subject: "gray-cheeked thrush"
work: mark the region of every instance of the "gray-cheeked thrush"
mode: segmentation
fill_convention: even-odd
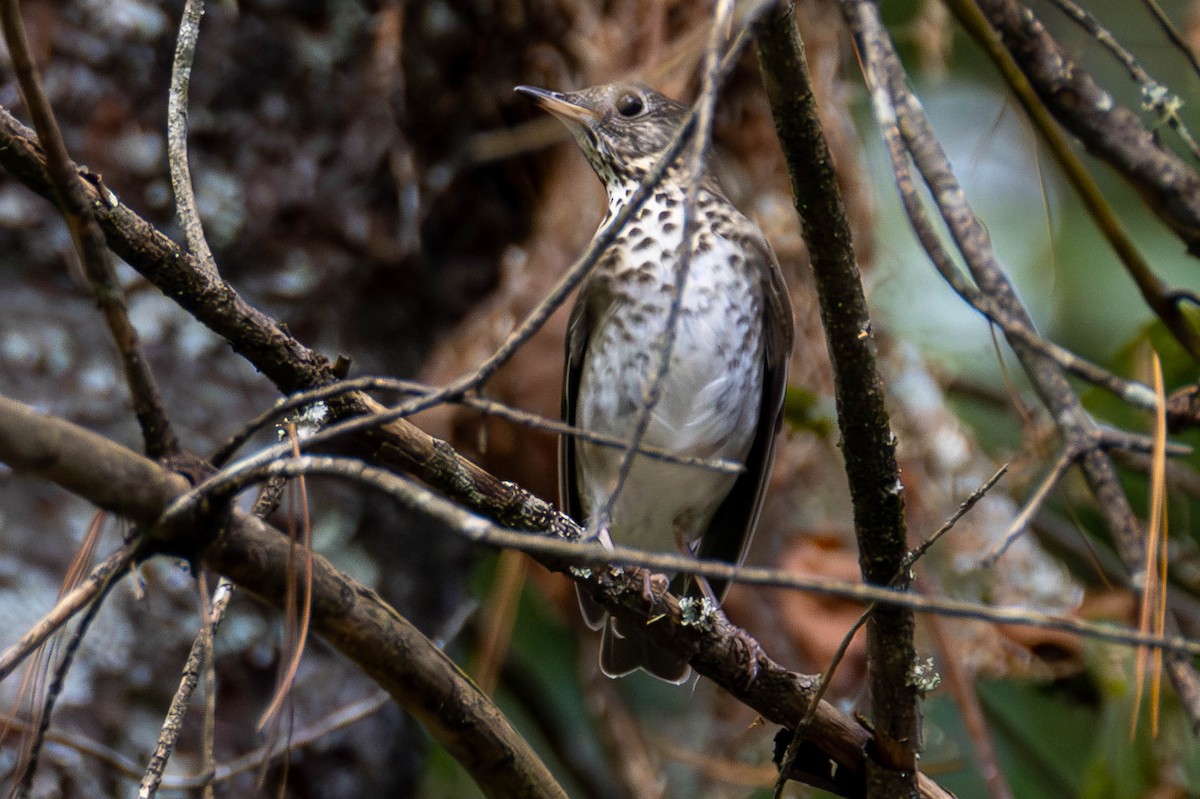
[[[707,169],[694,196],[690,259],[670,359],[642,443],[681,456],[730,459],[746,465],[739,475],[637,455],[606,519],[595,518],[611,503],[624,451],[563,436],[560,445],[560,493],[564,511],[611,541],[626,546],[740,563],[744,558],[760,512],[780,422],[793,332],[791,309],[780,268],[762,232],[725,198]],[[580,290],[568,326],[562,406],[565,420],[579,428],[629,440],[661,362],[664,336],[675,296],[683,234],[688,172],[678,158],[641,208],[620,231]],[[607,190],[608,214],[601,227],[620,211],[669,145],[685,116],[685,107],[644,86],[621,83],[562,93],[524,86],[516,88],[565,123]],[[691,672],[686,661],[654,644],[640,631],[618,622],[582,592],[579,599],[589,626],[603,630],[600,665],[608,676],[621,676],[640,668],[668,682],[682,683]],[[681,574],[672,581],[672,591],[699,594],[702,587]],[[713,595],[720,600],[728,585],[710,580]]]

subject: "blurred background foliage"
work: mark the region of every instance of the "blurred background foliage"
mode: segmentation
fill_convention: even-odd
[[[210,4],[201,33],[190,106],[192,163],[206,228],[224,277],[322,353],[352,355],[354,371],[447,379],[481,359],[584,247],[603,211],[599,187],[576,151],[510,91],[519,82],[566,88],[634,75],[680,98],[690,97],[707,4],[690,2],[251,0]],[[440,641],[480,680],[493,680],[501,707],[538,748],[572,796],[768,797],[772,731],[705,681],[677,689],[638,675],[614,683],[597,674],[595,637],[581,630],[569,585],[532,565],[466,547],[451,533],[353,489],[320,485],[313,500],[317,547]],[[997,534],[1055,456],[1014,361],[998,358],[989,328],[936,277],[906,226],[839,16],[828,2],[804,2],[799,14],[849,201],[898,416],[914,537],[929,534],[1000,461],[1014,464],[990,510],[981,505],[975,525]],[[888,23],[958,175],[1043,334],[1121,374],[1147,380],[1150,347],[1162,357],[1168,392],[1198,379],[1197,367],[1163,333],[983,57],[932,0],[884,3]],[[1158,739],[1128,732],[1134,693],[1131,650],[966,625],[924,630],[921,650],[964,662],[1004,775],[1015,797],[1179,797],[1200,795],[1200,750],[1168,690]],[[857,575],[824,353],[801,242],[751,54],[724,89],[717,123],[718,171],[730,195],[768,231],[796,292],[802,343],[788,402],[792,424],[752,560],[852,579]],[[165,166],[166,81],[180,1],[34,2],[21,5],[70,149],[128,203],[180,242]],[[109,348],[74,264],[65,230],[47,205],[6,176],[0,183],[0,391],[138,446]],[[184,568],[156,562],[142,570],[148,598],[114,591],[72,674],[54,725],[144,762],[194,629],[195,590]],[[966,550],[931,558],[929,588],[1128,623],[1136,614],[1088,495],[1069,478],[1035,522],[1027,552],[985,576],[955,571]],[[392,705],[293,754],[287,772],[274,760],[260,788],[252,771],[229,780],[228,795],[347,796],[474,796],[478,789]],[[125,269],[131,311],[188,447],[207,452],[274,399],[273,389],[211,334]],[[92,517],[89,507],[55,489],[0,475],[0,645],[8,645],[53,599],[59,576]],[[228,761],[262,743],[252,727],[278,667],[279,618],[239,596],[218,642],[218,762]],[[860,608],[817,598],[735,590],[729,613],[786,666],[818,672]],[[499,473],[553,499],[553,440],[448,409],[422,422]],[[943,688],[927,701],[925,769],[963,799],[992,796],[955,692]],[[1198,79],[1136,2],[1091,0],[1087,7],[1184,101],[1198,95]],[[1088,164],[1158,274],[1181,289],[1200,290],[1196,262],[1107,166]],[[1174,602],[1200,631],[1196,457],[1182,459],[1170,493]],[[292,697],[295,730],[372,691],[369,681],[318,641],[312,643]],[[490,396],[556,415],[561,317],[488,387]],[[35,788],[41,796],[128,795],[134,783],[118,770],[60,744],[50,748]],[[1140,107],[1137,89],[1113,60],[1043,1],[1032,8],[1120,103]],[[863,652],[853,646],[830,697],[852,711],[863,707]],[[1104,423],[1149,431],[1150,419],[1095,390],[1085,400]],[[1193,41],[1200,41],[1200,9],[1176,0],[1162,6]],[[191,720],[170,774],[197,770],[198,722]],[[1133,465],[1123,474],[1134,507],[1145,508],[1146,474]],[[0,105],[24,116],[6,60]],[[484,644],[507,654],[481,675]],[[518,585],[516,605],[501,606],[497,585]],[[15,748],[0,748],[0,782],[14,763]],[[11,705],[17,685],[0,684],[0,704]],[[1200,128],[1200,114],[1187,102],[1181,116]],[[792,785],[793,796],[824,795]]]

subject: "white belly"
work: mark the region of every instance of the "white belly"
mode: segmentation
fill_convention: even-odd
[[[734,244],[708,231],[691,261],[670,364],[642,443],[687,456],[744,461],[756,432],[763,380],[762,302],[760,284],[737,263]],[[618,269],[644,272],[643,281],[623,280],[621,271],[610,275],[619,295],[591,335],[581,375],[576,420],[585,429],[629,439],[661,358],[661,343],[674,290],[672,259],[664,256],[678,245],[678,237],[633,264],[621,264]],[[665,462],[639,454],[610,512],[608,530],[615,543],[647,549],[674,552],[696,543],[733,485],[736,475]],[[616,486],[623,450],[578,442],[578,489],[589,516],[604,508]]]

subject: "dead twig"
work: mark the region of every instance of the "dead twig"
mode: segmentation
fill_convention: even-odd
[[[70,230],[74,244],[118,351],[135,412],[141,428],[147,455],[157,458],[175,454],[179,446],[163,406],[152,371],[139,343],[137,333],[129,319],[123,296],[103,234],[97,224],[78,169],[70,158],[52,109],[44,93],[39,74],[30,54],[18,0],[4,0],[0,5],[0,20],[24,101],[31,115],[45,154],[47,176],[55,200]]]

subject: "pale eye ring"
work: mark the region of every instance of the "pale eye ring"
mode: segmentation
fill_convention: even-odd
[[[621,95],[617,100],[615,104],[617,111],[623,116],[629,118],[634,117],[642,113],[645,109],[645,105],[641,96],[632,92],[628,92]]]

